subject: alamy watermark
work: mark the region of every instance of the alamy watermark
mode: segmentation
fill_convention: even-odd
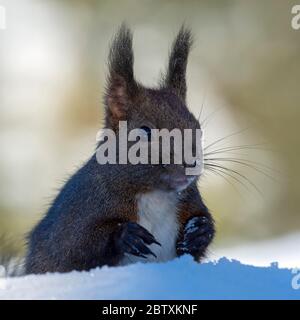
[[[294,274],[293,279],[292,277],[291,285],[294,290],[299,290],[300,288],[300,269],[296,268],[294,269],[292,269],[292,274]]]
[[[293,16],[291,22],[291,27],[295,30],[299,30],[300,28],[300,5],[294,5],[291,10],[291,12]]]
[[[202,129],[187,129],[181,130],[177,128],[171,130],[165,129],[152,129],[145,127],[128,131],[127,121],[119,121],[118,135],[111,129],[102,129],[97,135],[97,141],[101,142],[96,152],[96,156],[98,163],[102,165],[107,163],[112,164],[149,164],[153,165],[158,164],[167,165],[171,163],[185,166],[185,175],[200,175],[203,170]]]
[[[6,28],[6,8],[2,5],[0,5],[0,30],[5,30]]]

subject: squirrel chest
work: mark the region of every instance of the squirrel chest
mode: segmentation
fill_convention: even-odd
[[[147,260],[142,258],[131,256],[127,256],[123,259],[122,264],[127,264],[139,261],[144,262],[162,262],[170,260],[176,257],[176,244],[179,228],[177,211],[178,197],[176,193],[157,190],[144,194],[137,195],[138,219],[137,223],[138,223],[150,232],[161,245],[152,244],[149,248],[156,254],[157,258],[148,255]]]

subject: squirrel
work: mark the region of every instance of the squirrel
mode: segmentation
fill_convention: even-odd
[[[28,247],[25,259],[25,274],[39,274],[49,272],[68,272],[74,270],[87,270],[105,265],[112,266],[124,265],[138,261],[152,261],[163,262],[185,254],[190,254],[199,262],[203,259],[215,233],[214,221],[203,201],[197,186],[199,176],[187,177],[184,173],[185,165],[170,164],[166,165],[132,164],[98,164],[95,152],[89,159],[64,185],[46,214],[28,235],[27,242]],[[105,116],[104,127],[113,130],[117,135],[119,121],[127,121],[129,129],[140,128],[149,134],[149,128],[161,128],[200,129],[200,123],[186,107],[186,72],[188,56],[192,43],[192,34],[188,28],[182,26],[172,45],[166,74],[157,88],[146,88],[135,80],[133,69],[134,60],[132,42],[133,36],[131,31],[124,23],[118,30],[112,42],[109,52],[107,86],[104,96]]]

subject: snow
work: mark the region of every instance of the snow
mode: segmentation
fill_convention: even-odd
[[[191,257],[187,255],[166,263],[139,263],[127,266],[117,267],[106,267],[94,269],[89,272],[79,272],[75,271],[65,274],[32,275],[15,278],[0,279],[0,299],[234,299],[300,299],[300,290],[293,289],[292,282],[298,284],[297,275],[288,269],[279,269],[276,264],[266,267],[257,267],[244,265],[237,261],[230,261],[224,258],[216,262],[210,262],[201,264],[195,263]]]
[[[300,253],[299,249],[300,245],[300,233],[295,233],[273,239],[250,243],[234,247],[214,249],[211,255],[211,258],[218,259],[224,256],[230,259],[236,259],[243,263],[258,266],[268,266],[272,262],[277,261],[279,266],[279,267],[290,268],[300,267]]]
[[[195,263],[191,257],[187,255],[166,263],[139,263],[127,266],[98,268],[87,272],[74,272],[63,274],[32,275],[12,278],[1,278],[4,271],[0,266],[0,299],[300,299],[300,234],[290,234],[290,235],[271,240],[257,242],[229,248],[212,248],[210,254],[211,261],[201,264]],[[228,258],[221,258],[224,254]]]

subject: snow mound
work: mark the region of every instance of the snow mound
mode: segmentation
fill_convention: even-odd
[[[249,264],[257,266],[268,266],[271,261],[278,261],[278,266],[285,268],[293,268],[297,266],[300,267],[300,255],[299,251],[300,243],[300,233],[294,233],[275,238],[262,241],[241,244],[237,246],[225,248],[217,248],[212,252],[210,254],[210,258],[218,259],[219,258],[225,256],[230,259],[235,259],[245,264]]]
[[[167,263],[138,263],[133,265],[118,267],[106,267],[94,269],[89,272],[74,272],[63,274],[32,275],[16,278],[0,278],[0,299],[300,299],[300,290],[293,289],[292,283],[297,284],[295,270],[279,269],[277,264],[273,263],[270,267],[257,267],[244,265],[237,261],[233,261],[223,258],[218,261],[201,264],[195,263],[190,256],[184,256]]]

